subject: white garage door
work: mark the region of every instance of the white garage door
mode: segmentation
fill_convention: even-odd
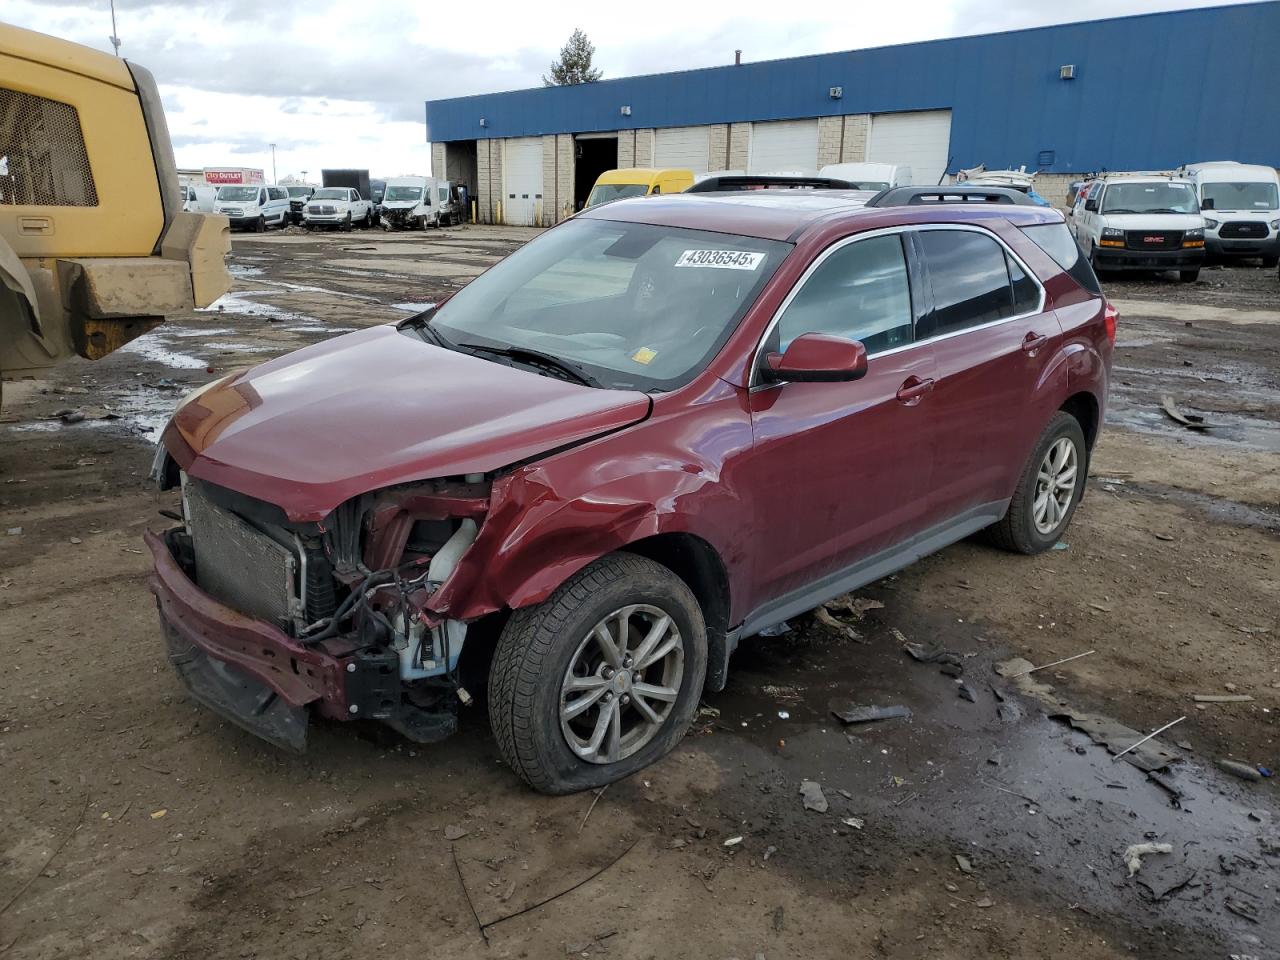
[[[951,120],[951,110],[939,110],[874,115],[872,119],[867,161],[896,164],[911,167],[913,183],[920,185],[933,185],[938,183],[947,168]]]
[[[658,168],[672,168],[691,169],[695,174],[708,173],[709,141],[709,132],[707,127],[683,127],[660,129],[656,130],[654,153],[654,166]]]
[[[508,225],[538,225],[543,199],[542,138],[511,138],[505,141],[504,190],[504,219]]]
[[[759,174],[773,172],[802,172],[813,173],[817,168],[818,120],[764,122],[752,124],[748,166],[748,172]]]

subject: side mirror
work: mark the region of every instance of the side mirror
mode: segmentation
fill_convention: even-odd
[[[1212,198],[1206,198],[1201,202],[1200,209],[1203,210],[1215,210],[1215,200]]]
[[[868,372],[866,348],[861,342],[826,334],[806,333],[795,338],[783,354],[771,353],[766,356],[762,376],[768,382],[846,382],[860,379]]]
[[[1097,212],[1098,208],[1098,201],[1095,199],[1087,199],[1084,205],[1085,210],[1093,212]]]

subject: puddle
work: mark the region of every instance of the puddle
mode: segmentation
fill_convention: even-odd
[[[269,280],[256,280],[252,281],[265,286],[275,287],[293,292],[317,293],[342,299],[348,299],[375,303],[379,301],[376,297],[344,291],[275,279]],[[260,268],[257,272],[261,274]]]
[[[188,338],[210,336],[223,336],[236,332],[231,328],[216,328],[212,329],[196,328],[171,328],[166,326],[160,331],[165,338]]]
[[[16,424],[9,427],[10,432],[54,432],[58,430],[63,426],[59,421],[34,421],[32,422]]]
[[[977,702],[957,697],[957,681],[906,657],[874,611],[859,627],[868,644],[830,640],[823,630],[744,640],[734,659],[727,689],[704,700],[721,712],[714,721],[715,735],[700,742],[728,766],[776,770],[782,780],[819,779],[836,817],[863,817],[878,841],[916,851],[931,847],[965,853],[996,898],[1044,898],[1129,924],[1149,924],[1152,909],[1175,938],[1215,937],[1227,944],[1246,945],[1260,928],[1232,912],[1227,900],[1265,916],[1273,901],[1277,861],[1275,803],[1265,784],[1249,786],[1217,772],[1209,759],[1183,753],[1162,778],[1181,794],[1177,802],[1141,770],[1046,714],[1040,701],[1024,696],[993,672],[994,644],[979,642],[974,625],[899,610],[893,620],[912,638],[931,637],[964,656],[964,677]],[[912,717],[843,727],[830,713],[831,701],[861,705],[907,705]],[[1139,874],[1131,879],[1121,857],[1128,846],[1146,842],[1170,843],[1173,853],[1146,857]],[[798,796],[781,798],[781,817],[804,816]],[[1133,725],[1122,700],[1111,708],[1117,720]],[[1170,732],[1160,742],[1171,751],[1178,736]]]
[[[147,360],[177,369],[202,369],[208,366],[206,361],[187,354],[171,350],[163,343],[158,331],[151,331],[124,345],[118,352],[136,354]]]
[[[228,264],[227,267],[229,273],[234,277],[241,279],[253,278],[261,275],[265,272],[265,268],[261,267],[246,266],[238,264]]]
[[[1260,420],[1223,412],[1199,411],[1188,405],[1180,407],[1183,413],[1201,413],[1213,427],[1202,431],[1188,430],[1167,418],[1160,410],[1132,405],[1123,394],[1113,393],[1107,412],[1107,423],[1121,425],[1140,432],[1178,438],[1190,442],[1211,445],[1226,445],[1237,444],[1268,452],[1280,452],[1280,425],[1272,421]]]
[[[234,291],[223,295],[207,307],[198,308],[198,312],[228,312],[245,316],[256,317],[278,322],[313,323],[320,322],[316,318],[251,299],[253,292]]]
[[[241,352],[267,352],[276,351],[281,348],[275,344],[260,344],[225,342],[210,342],[203,345],[206,349],[215,350]]]
[[[1124,485],[1113,488],[1116,493],[1133,492],[1147,496],[1154,496],[1195,510],[1215,521],[1235,526],[1258,528],[1270,531],[1280,532],[1280,512],[1275,512],[1224,498],[1154,483],[1141,483],[1129,480]]]

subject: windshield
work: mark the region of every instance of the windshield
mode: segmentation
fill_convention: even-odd
[[[1115,183],[1107,186],[1101,210],[1102,214],[1146,214],[1153,213],[1176,214],[1197,214],[1200,208],[1190,184],[1180,183]]]
[[[217,200],[221,201],[244,202],[253,202],[257,200],[259,188],[250,186],[221,186],[217,194]]]
[[[312,192],[313,188],[305,186],[293,186],[287,188],[289,198],[304,198],[309,196]]]
[[[623,198],[647,195],[648,184],[599,184],[594,187],[584,207],[591,207]]]
[[[346,190],[341,188],[323,188],[317,190],[312,194],[311,199],[316,200],[321,200],[325,199],[332,200],[344,200],[348,197]]]
[[[407,186],[391,185],[386,190],[384,200],[388,202],[409,201],[418,201],[421,197],[423,192],[423,188],[419,186]]]
[[[1251,210],[1268,211],[1280,208],[1280,191],[1275,183],[1257,182],[1244,182],[1242,183],[1203,183],[1201,187],[1202,196],[1205,201],[1212,201],[1212,209],[1222,211],[1247,211]]]
[[[670,227],[586,219],[569,221],[523,247],[457,292],[431,320],[430,326],[453,344],[524,348],[552,355],[580,367],[609,388],[648,390],[672,389],[689,381],[725,342],[766,281],[790,251],[789,243]]]
[[[850,181],[852,188],[856,190],[871,191],[881,191],[889,188],[890,184],[888,182],[876,181]]]

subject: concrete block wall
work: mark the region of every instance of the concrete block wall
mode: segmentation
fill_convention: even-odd
[[[871,117],[868,113],[857,115],[848,115],[843,118],[841,162],[863,162],[867,160]]]
[[[634,144],[635,150],[635,161],[634,166],[641,167],[651,167],[654,163],[655,133],[654,129],[642,129],[635,132]],[[620,143],[622,135],[620,132]]]
[[[728,155],[728,142],[729,124],[714,124],[709,126],[709,133],[708,137],[709,145],[708,171],[715,171],[727,169]]]
[[[732,123],[729,130],[728,165],[725,169],[746,170],[748,166],[750,145],[751,123]]]
[[[500,222],[498,218],[501,202],[505,195],[503,191],[503,159],[505,148],[505,140],[497,139],[483,139],[477,141],[477,178],[476,193],[478,200],[478,220],[483,223],[493,223]]]
[[[842,117],[820,117],[818,121],[817,165],[819,169],[826,165],[842,162],[844,125]]]
[[[557,178],[554,191],[556,199],[556,221],[563,220],[574,212],[573,194],[574,180],[574,142],[571,134],[560,134],[556,136]]]
[[[539,226],[550,226],[557,222],[557,206],[556,188],[558,183],[557,166],[556,135],[543,135],[542,140],[542,200],[537,216]]]
[[[445,178],[447,169],[446,160],[446,143],[432,143],[431,150],[431,176],[438,178]]]

